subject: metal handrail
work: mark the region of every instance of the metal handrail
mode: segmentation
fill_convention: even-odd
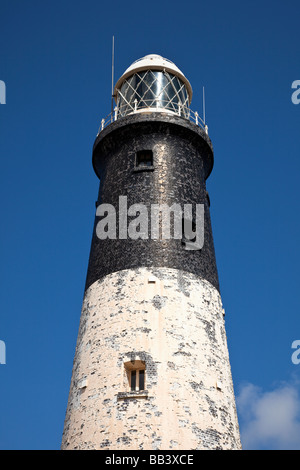
[[[101,131],[111,123],[119,119],[128,115],[138,113],[142,110],[150,110],[151,112],[156,111],[166,111],[177,115],[189,120],[193,122],[204,130],[208,135],[208,127],[205,123],[203,119],[199,116],[198,112],[195,112],[188,107],[184,106],[179,103],[175,103],[170,101],[162,101],[158,99],[156,100],[143,100],[142,102],[134,101],[133,105],[129,102],[124,104],[120,107],[121,106],[116,106],[112,112],[102,119],[97,135],[99,135]],[[166,107],[161,105],[166,102]],[[149,105],[146,103],[149,102]]]

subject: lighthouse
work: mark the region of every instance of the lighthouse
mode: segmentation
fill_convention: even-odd
[[[225,327],[225,315],[221,299],[210,215],[210,202],[205,182],[213,170],[214,154],[206,123],[191,108],[192,88],[187,78],[173,62],[156,54],[150,54],[134,62],[117,81],[114,88],[115,107],[107,119],[103,119],[93,146],[92,162],[94,170],[100,181],[86,282],[62,441],[62,449],[156,450],[241,449],[240,437]]]

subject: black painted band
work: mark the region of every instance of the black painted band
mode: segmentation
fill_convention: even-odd
[[[165,267],[178,269],[193,273],[207,280],[219,290],[219,285],[210,218],[209,206],[205,182],[213,168],[213,149],[209,138],[202,129],[183,118],[159,113],[137,113],[118,120],[107,127],[97,136],[93,150],[93,165],[96,173],[101,180],[97,205],[105,203],[115,206],[118,223],[119,197],[126,196],[128,207],[137,203],[145,204],[150,214],[151,204],[166,204],[170,207],[173,203],[186,204],[204,204],[204,244],[201,250],[189,251],[185,250],[180,240],[152,240],[149,226],[149,239],[111,239],[99,240],[95,229],[100,218],[96,215],[86,284],[86,288],[107,274],[121,270],[139,267]],[[136,152],[150,149],[153,153],[153,166],[142,171],[136,171]]]

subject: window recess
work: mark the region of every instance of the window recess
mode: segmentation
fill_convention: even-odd
[[[136,151],[135,162],[135,166],[134,170],[137,171],[153,170],[154,169],[153,160],[153,154],[152,150],[142,150],[137,152]]]
[[[133,392],[139,392],[145,390],[145,362],[140,360],[135,360],[124,363],[127,381],[127,390]]]

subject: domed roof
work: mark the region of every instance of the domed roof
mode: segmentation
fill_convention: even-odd
[[[115,86],[114,93],[116,97],[117,91],[121,86],[125,79],[137,72],[145,70],[164,70],[178,77],[185,85],[187,89],[189,97],[189,103],[191,102],[192,96],[192,88],[188,80],[180,70],[174,63],[167,59],[157,54],[149,54],[139,59],[134,62],[125,70],[124,74],[120,77]]]

